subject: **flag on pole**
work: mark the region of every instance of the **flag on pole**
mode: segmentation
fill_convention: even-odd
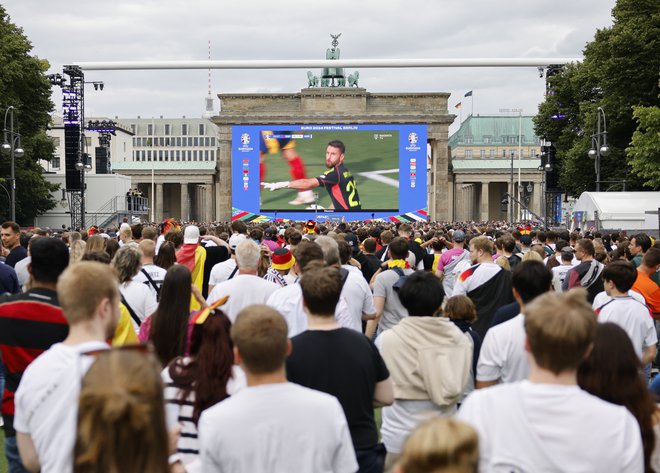
[[[473,90],[469,91],[463,96],[466,97],[471,97],[473,95],[473,91],[471,91]]]
[[[460,109],[462,105],[462,103],[460,102],[456,104],[455,107],[456,109]]]

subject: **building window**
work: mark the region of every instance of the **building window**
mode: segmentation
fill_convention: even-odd
[[[212,137],[210,139],[210,146],[215,146],[215,139],[216,138]]]
[[[207,161],[209,160],[209,152],[210,151],[206,150],[204,152],[204,160]]]
[[[153,124],[148,124],[147,127],[147,135],[152,136],[153,136]]]
[[[494,158],[495,156],[495,149],[490,149],[490,158]]]
[[[151,150],[147,150],[147,160],[150,161],[152,160],[152,154]]]
[[[472,144],[473,142],[473,137],[471,136],[465,136],[465,143],[468,144]]]
[[[492,136],[485,136],[483,137],[483,141],[485,144],[489,144],[492,143]]]
[[[135,134],[136,132],[136,124],[131,124],[130,127],[131,133]]]
[[[176,139],[176,146],[179,147],[181,146],[181,139],[182,138],[178,137]]]
[[[202,136],[205,134],[205,125],[203,124],[199,124],[199,135]]]
[[[195,150],[193,152],[193,161],[197,161],[198,159],[198,152],[199,151]]]
[[[199,145],[199,141],[198,137],[194,137],[193,142],[194,143],[193,146],[198,147]]]
[[[484,149],[480,150],[480,156],[481,158],[485,158],[486,156],[486,151],[487,150]]]
[[[181,127],[181,135],[184,136],[188,135],[188,125],[186,124],[182,124]]]
[[[190,161],[192,160],[192,151],[188,150],[187,153],[187,160]]]
[[[169,151],[167,150],[166,149],[164,153],[165,161],[169,161]]]
[[[470,149],[466,150],[465,151],[465,158],[470,159],[472,158],[472,150],[468,150]]]
[[[171,125],[169,124],[165,124],[164,127],[164,133],[167,137],[168,136],[171,134]]]
[[[181,154],[180,150],[176,150],[176,160],[179,161],[180,161],[181,156],[180,152]]]
[[[54,155],[51,160],[51,164],[52,168],[57,169],[61,168],[60,167],[60,156]]]
[[[141,155],[142,161],[146,161],[146,151],[142,150],[141,153]]]
[[[208,137],[204,138],[204,146],[208,147],[209,145],[210,147],[210,139],[211,138]]]
[[[193,138],[189,137],[187,139],[188,146],[191,147],[193,146]]]
[[[211,150],[211,160],[214,161],[215,159],[215,151],[213,150]]]
[[[158,138],[159,142],[159,144],[162,148],[165,144],[165,139],[163,137],[159,137],[161,138]]]
[[[160,150],[158,152],[158,159],[159,161],[163,161],[163,152],[164,151]]]
[[[536,157],[536,149],[531,149],[530,152],[530,158],[532,158]]]
[[[505,158],[507,157],[506,150],[507,149],[503,149],[502,152],[502,157]]]

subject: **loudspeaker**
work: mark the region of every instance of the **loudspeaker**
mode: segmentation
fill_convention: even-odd
[[[80,149],[80,125],[76,124],[64,124],[65,158],[65,169],[66,191],[77,191],[81,190],[81,171],[76,169],[76,164],[78,160]]]
[[[109,174],[109,153],[107,147],[96,147],[95,152],[96,174]]]

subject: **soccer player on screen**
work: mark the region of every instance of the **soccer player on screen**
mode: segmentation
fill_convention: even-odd
[[[266,174],[266,166],[265,159],[267,155],[279,153],[286,159],[290,169],[291,177],[295,180],[304,179],[307,177],[303,160],[298,154],[295,141],[290,136],[292,131],[278,131],[262,130],[260,137],[260,181],[263,182]],[[314,197],[312,191],[308,189],[299,189],[298,196],[293,200],[288,203],[294,205],[310,204],[314,202]],[[284,138],[280,137],[276,138],[272,135],[288,136]]]
[[[308,189],[318,187],[324,187],[328,193],[332,201],[332,208],[338,210],[361,210],[361,204],[355,180],[350,172],[343,163],[345,155],[345,147],[344,143],[338,140],[334,140],[328,143],[326,150],[326,166],[328,169],[325,173],[315,178],[309,178],[273,183],[261,183],[265,188],[272,191],[283,188],[302,189]]]

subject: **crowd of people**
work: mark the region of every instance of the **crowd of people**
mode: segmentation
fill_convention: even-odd
[[[644,233],[546,230],[500,222],[279,222],[257,223],[184,224],[169,219],[158,225],[123,223],[120,227],[54,232],[49,229],[21,229],[14,221],[1,224],[2,258],[0,265],[0,382],[6,457],[10,473],[30,472],[59,473],[267,472],[464,473],[480,471],[660,472],[660,380],[656,363],[660,310],[660,244]]]

